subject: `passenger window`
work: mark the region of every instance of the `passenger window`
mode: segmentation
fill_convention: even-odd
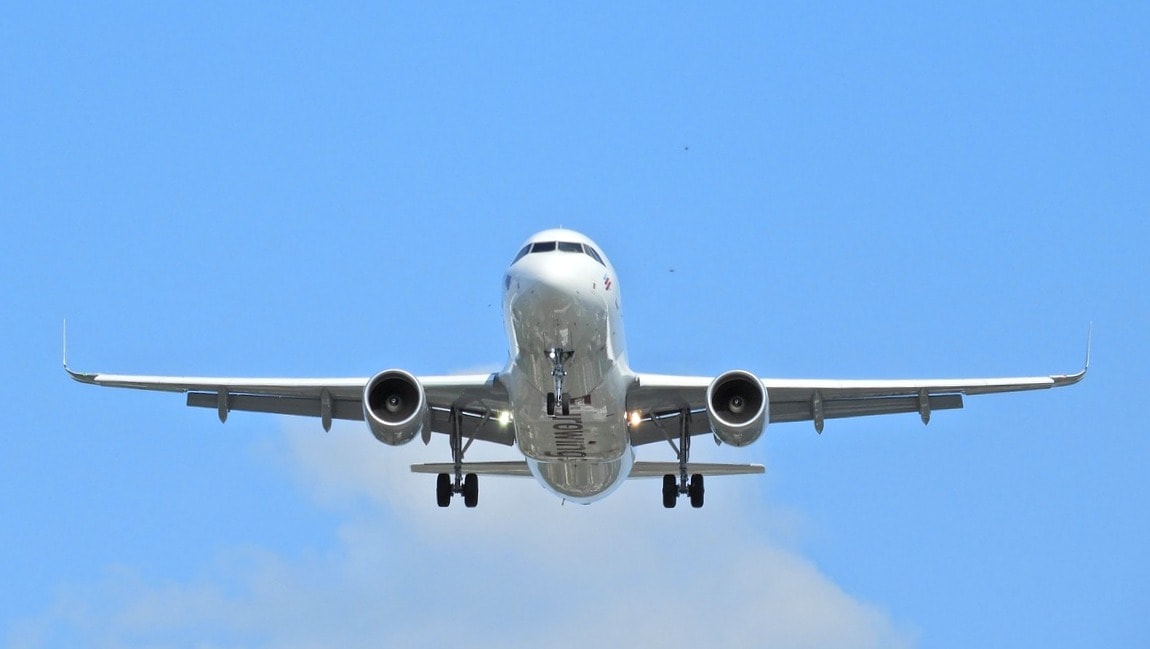
[[[512,265],[518,261],[523,257],[530,251],[532,246],[529,244],[522,248],[513,260]]]
[[[556,246],[556,242],[537,242],[532,245],[531,249],[531,253],[550,252],[555,250]]]
[[[558,247],[559,251],[566,252],[583,253],[583,248],[582,244],[578,243],[566,242],[559,242]]]

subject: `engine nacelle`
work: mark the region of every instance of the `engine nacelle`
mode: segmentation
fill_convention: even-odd
[[[417,379],[406,371],[392,369],[377,373],[365,386],[363,398],[364,416],[373,435],[382,443],[393,446],[406,444],[419,434],[423,427],[429,425],[429,412],[424,389]]]
[[[706,393],[708,419],[715,434],[723,443],[738,447],[749,445],[760,437],[769,419],[769,402],[767,393],[760,380],[750,372],[734,370],[722,374],[713,380]]]

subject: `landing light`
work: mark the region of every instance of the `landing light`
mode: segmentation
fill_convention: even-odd
[[[511,411],[501,411],[498,417],[498,422],[501,426],[505,426],[509,424],[512,418]]]
[[[629,416],[629,420],[630,426],[635,427],[639,426],[641,422],[641,413],[638,411],[632,411]]]

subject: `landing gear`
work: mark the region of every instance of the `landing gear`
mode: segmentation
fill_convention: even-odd
[[[556,394],[550,391],[547,395],[547,412],[548,416],[556,416],[557,409],[564,416],[570,415],[570,408],[571,398],[568,393],[563,393],[558,401],[558,409],[557,406]]]
[[[548,416],[556,416],[557,404],[563,416],[569,416],[571,396],[564,391],[564,381],[566,374],[565,364],[575,352],[558,348],[547,349],[546,355],[553,365],[552,374],[555,386],[554,392],[547,392],[546,411]]]
[[[704,486],[703,475],[699,474],[694,474],[691,478],[690,484],[688,488],[688,492],[692,508],[701,508],[704,503]]]
[[[678,456],[679,470],[679,475],[669,474],[664,475],[662,492],[664,508],[675,508],[679,495],[688,495],[692,508],[701,508],[704,503],[704,476],[698,473],[691,475],[688,480],[688,469],[690,446],[689,410],[683,409],[679,414],[680,428],[678,445],[676,446],[668,435],[667,439]]]
[[[479,493],[478,476],[473,473],[462,475],[463,457],[470,444],[464,445],[462,438],[462,413],[453,409],[450,415],[452,427],[452,431],[449,436],[453,463],[454,467],[453,474],[441,473],[437,476],[436,492],[437,506],[442,507],[448,507],[454,494],[462,494],[466,508],[473,508],[477,506]]]
[[[451,475],[444,473],[437,475],[437,488],[436,492],[437,500],[438,507],[448,507],[453,494]]]
[[[678,486],[677,481],[674,475],[668,474],[663,477],[663,488],[662,492],[663,498],[663,506],[668,509],[676,507],[678,496]]]
[[[464,503],[467,508],[472,508],[477,507],[479,491],[478,478],[476,474],[472,473],[466,475],[462,489],[462,494],[464,499]]]
[[[448,507],[453,496],[458,493],[463,496],[464,503],[467,508],[475,508],[478,503],[479,487],[477,474],[471,473],[465,475],[460,485],[456,487],[450,474],[440,473],[437,480],[437,506],[442,507]]]

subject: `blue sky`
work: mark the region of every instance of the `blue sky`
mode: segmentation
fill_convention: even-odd
[[[581,646],[587,643],[804,647],[1144,646],[1150,642],[1149,436],[1142,412],[1150,310],[1145,219],[1150,203],[1149,10],[1139,2],[1077,7],[1045,3],[862,4],[552,6],[452,3],[413,7],[70,5],[39,3],[0,8],[0,269],[7,415],[0,496],[0,642],[9,647]],[[365,376],[392,366],[424,374],[499,367],[507,358],[497,295],[501,273],[525,237],[561,224],[596,239],[619,271],[632,366],[644,371],[709,375],[740,367],[771,377],[909,378],[1048,374],[1078,370],[1092,320],[1095,358],[1087,381],[1067,390],[968,399],[964,411],[938,413],[925,429],[914,415],[829,422],[821,437],[807,424],[771,426],[751,449],[695,449],[719,460],[764,462],[767,476],[709,481],[707,508],[662,510],[657,481],[635,481],[594,507],[565,507],[531,482],[486,480],[478,510],[434,508],[432,478],[408,474],[408,463],[446,459],[445,440],[388,449],[352,423],[324,435],[317,422],[236,413],[225,426],[177,396],[96,389],[71,383],[59,368],[61,320],[68,317],[71,364],[86,371],[247,376]],[[671,459],[665,449],[642,448],[641,459]],[[499,447],[472,456],[508,458]]]

